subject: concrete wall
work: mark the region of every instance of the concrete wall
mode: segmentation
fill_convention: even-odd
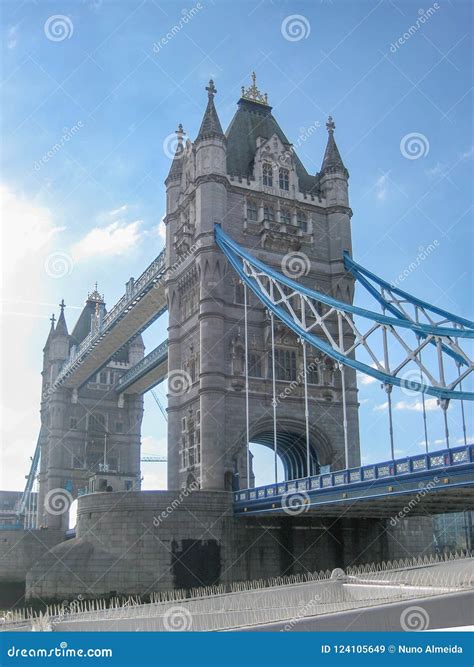
[[[157,591],[214,584],[323,570],[421,553],[430,541],[429,530],[425,535],[426,541],[416,532],[418,542],[410,553],[410,541],[415,533],[406,531],[405,550],[400,553],[402,537],[387,533],[385,521],[373,519],[323,519],[306,515],[234,518],[232,511],[232,494],[224,492],[197,491],[193,492],[147,491],[123,493],[96,493],[79,498],[77,537],[54,547],[31,568],[27,576],[27,598],[56,599],[71,599],[78,596],[91,597],[113,594],[147,594]]]
[[[7,609],[13,607],[24,606],[25,585],[27,573],[38,560],[64,539],[64,532],[47,529],[43,530],[0,530],[0,608]]]

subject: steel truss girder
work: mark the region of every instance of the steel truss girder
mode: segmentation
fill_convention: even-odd
[[[242,280],[265,306],[303,340],[341,364],[380,380],[384,385],[405,388],[411,391],[429,394],[441,400],[474,400],[474,393],[455,389],[474,369],[474,364],[468,353],[460,346],[460,340],[474,338],[474,329],[459,328],[465,326],[455,315],[449,318],[456,326],[448,327],[413,322],[399,314],[395,318],[345,303],[305,287],[281,274],[254,257],[236,243],[216,225],[215,234],[217,243]],[[384,338],[396,341],[405,353],[405,358],[391,369],[388,357],[382,363],[368,340],[377,331],[381,331]],[[429,344],[434,344],[437,350],[438,377],[422,362],[420,352]],[[448,383],[445,378],[445,354],[456,359],[456,364],[466,367],[457,377]],[[420,373],[420,382],[405,379],[397,374],[413,361]],[[354,358],[356,348],[363,348],[374,362],[374,368]],[[369,323],[362,332],[353,320],[354,314]],[[406,338],[407,332],[414,332],[418,344],[413,345]],[[345,338],[349,334],[355,341],[345,348]],[[321,313],[316,304],[324,304],[327,312]],[[294,300],[299,300],[299,309],[294,306]],[[429,384],[422,382],[421,377],[426,377]],[[427,310],[430,305],[419,302]]]

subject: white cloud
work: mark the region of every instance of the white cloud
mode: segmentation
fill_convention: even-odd
[[[157,232],[160,239],[165,243],[166,241],[166,227],[164,223],[164,218],[162,218],[159,223],[158,225]]]
[[[444,176],[445,175],[447,170],[447,166],[443,163],[439,162],[437,162],[435,166],[426,170],[426,174],[431,178],[436,178],[440,176]]]
[[[8,302],[7,311],[2,313],[1,328],[2,370],[8,382],[3,385],[0,399],[2,416],[0,437],[3,444],[0,465],[4,477],[0,478],[0,487],[7,489],[21,489],[24,485],[24,475],[28,472],[29,458],[33,453],[39,431],[39,399],[41,388],[41,353],[42,345],[38,345],[37,333],[43,332],[45,339],[49,330],[50,298],[49,290],[51,283],[45,271],[45,261],[52,249],[54,239],[61,230],[55,223],[51,211],[16,193],[7,186],[0,184],[0,197],[2,221],[2,302]],[[33,365],[31,360],[34,349],[36,357]]]
[[[108,211],[107,215],[110,217],[115,217],[116,215],[124,213],[128,208],[128,206],[129,205],[125,204],[115,209]]]
[[[358,384],[366,386],[371,384],[377,382],[377,379],[373,377],[362,372],[358,371],[357,374],[358,380]],[[372,368],[376,370],[377,366],[374,361],[374,363],[370,364],[371,369]],[[383,366],[383,361],[379,360],[380,365]]]
[[[469,160],[473,158],[474,156],[474,146],[471,146],[468,150],[464,152],[460,155],[460,159],[463,161]]]
[[[394,406],[396,410],[406,410],[410,411],[423,412],[423,404],[421,399],[412,402],[402,401],[397,402]],[[436,398],[425,399],[425,411],[434,411],[439,409]]]
[[[96,227],[87,233],[84,238],[74,245],[71,250],[75,260],[79,261],[93,257],[102,256],[117,256],[125,254],[138,244],[140,240],[139,230],[142,223],[141,219],[130,223],[126,223],[119,221],[114,222],[104,227]]]
[[[412,402],[406,401],[400,401],[396,402],[393,406],[394,409],[400,411],[406,411],[423,412],[423,404],[421,399]],[[439,409],[436,398],[430,398],[425,400],[425,407],[426,411],[433,411]],[[385,411],[388,407],[388,401],[373,407],[374,411]]]
[[[9,50],[13,50],[17,45],[18,42],[17,37],[18,31],[18,27],[19,26],[15,25],[9,28],[7,34],[8,34],[7,47]]]
[[[377,180],[375,185],[376,191],[376,195],[377,199],[381,201],[385,200],[387,194],[388,188],[388,174],[382,174]]]

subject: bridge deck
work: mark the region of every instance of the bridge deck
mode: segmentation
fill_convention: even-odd
[[[55,386],[79,387],[104,365],[114,354],[137,335],[143,331],[167,309],[165,289],[163,280],[166,270],[164,253],[162,252],[135,282],[131,288],[106,315],[97,332],[91,332],[74,353],[64,364],[55,382]]]
[[[168,341],[166,340],[125,373],[116,384],[115,389],[116,393],[136,393],[143,394],[158,384],[166,378],[168,373]]]
[[[269,514],[296,515],[307,512],[329,516],[392,517],[400,513],[413,515],[450,512],[474,509],[474,445],[443,450],[368,466],[319,475],[309,478],[290,481],[234,492],[234,511],[236,515]]]

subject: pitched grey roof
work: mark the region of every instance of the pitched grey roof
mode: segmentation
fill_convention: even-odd
[[[180,141],[177,145],[174,157],[167,177],[165,181],[165,184],[172,180],[180,180],[182,175],[183,162],[182,157],[184,150],[183,144]]]
[[[328,140],[320,172],[321,174],[327,171],[339,171],[348,176],[347,170],[343,162],[334,138],[334,132],[335,126],[332,117],[330,116],[326,125],[328,132]]]
[[[224,135],[220,121],[213,100],[213,94],[209,94],[207,107],[204,115],[196,141],[209,138],[217,137],[224,137]]]
[[[51,335],[51,337],[59,336],[60,335],[64,335],[69,336],[68,331],[64,313],[64,309],[62,309],[55,328]]]
[[[256,150],[256,143],[258,136],[269,140],[275,133],[284,145],[290,148],[291,144],[271,113],[271,107],[241,98],[238,103],[238,109],[232,120],[226,133],[227,141],[227,173],[233,176],[250,177],[253,173],[253,162]],[[296,164],[296,171],[299,178],[300,192],[316,193],[319,186],[319,177],[308,174],[305,168],[293,150],[293,154]]]

